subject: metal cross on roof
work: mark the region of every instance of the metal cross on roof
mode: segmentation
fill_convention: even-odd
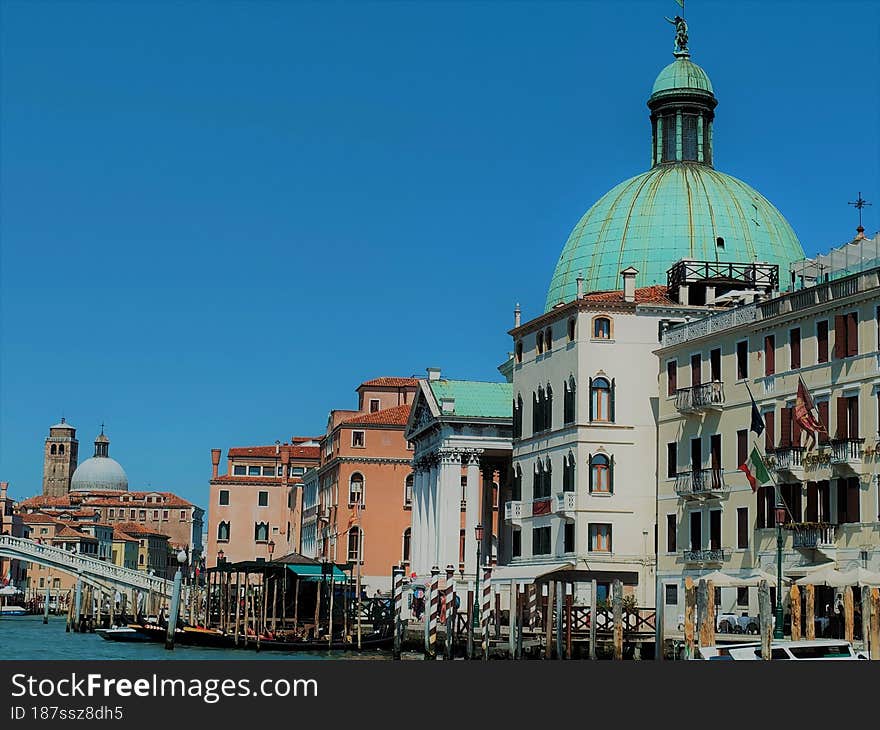
[[[854,206],[858,210],[859,216],[859,227],[862,228],[862,209],[867,206],[871,206],[871,203],[863,199],[859,191],[857,200],[854,202],[848,202],[848,205]]]
[[[102,424],[100,424],[101,428],[101,435],[105,434],[104,433],[105,424],[102,421]]]

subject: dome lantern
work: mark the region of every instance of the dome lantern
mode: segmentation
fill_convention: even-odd
[[[109,456],[109,439],[104,433],[104,425],[102,423],[101,432],[95,439],[95,452],[93,457],[85,461],[76,468],[71,479],[70,491],[88,492],[101,491],[128,491],[128,481],[126,473],[120,464]]]

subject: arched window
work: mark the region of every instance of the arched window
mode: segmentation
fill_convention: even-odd
[[[563,460],[563,491],[568,492],[572,492],[576,491],[575,484],[575,459],[573,453],[569,452],[567,456]]]
[[[269,527],[268,523],[260,522],[262,523],[255,523],[255,529],[254,533],[255,537],[255,541],[260,542],[264,542],[268,541],[269,537]]]
[[[590,456],[590,491],[594,493],[607,493],[609,494],[613,492],[613,459],[604,454],[598,454]]]
[[[552,347],[553,338],[552,337],[552,329],[548,327],[545,331],[545,348],[547,352],[551,351]]]
[[[65,453],[65,449],[64,444],[59,444],[59,454],[63,454]]]
[[[411,506],[412,502],[413,494],[414,478],[414,474],[410,473],[406,478],[405,482],[405,486],[404,501],[405,506]]]
[[[536,351],[540,356],[544,351],[544,336],[543,332],[538,332],[536,338]]]
[[[522,398],[519,394],[513,404],[513,438],[521,438],[522,434],[522,419],[523,403]]]
[[[576,419],[576,386],[574,378],[572,376],[564,385],[565,390],[564,395],[564,423],[569,424],[574,423]]]
[[[512,501],[520,501],[522,498],[522,472],[521,467],[517,464],[514,470],[514,476],[512,485],[511,498]]]
[[[545,426],[546,399],[543,387],[539,387],[537,393],[534,397],[533,420],[533,432],[536,433],[544,430]]]
[[[50,448],[50,453],[53,455],[57,453],[57,448],[55,444],[52,444]]]
[[[544,412],[544,429],[549,430],[552,428],[552,399],[553,395],[552,388],[548,383],[546,391],[546,402]]]
[[[407,528],[403,534],[403,541],[402,558],[403,562],[408,563],[410,562],[411,529],[412,528]]]
[[[217,537],[218,541],[228,541],[230,536],[230,523],[227,521],[223,521],[218,524],[218,528]]]
[[[363,502],[364,492],[364,478],[359,472],[355,472],[350,476],[349,495],[348,504],[351,505]]]
[[[362,530],[356,526],[349,531],[348,540],[348,561],[352,562],[357,561],[363,562],[363,539]]]
[[[600,378],[590,379],[590,420],[598,422],[614,422],[615,418],[614,390],[615,392],[614,378],[610,382],[605,377],[598,377]]]
[[[542,461],[539,458],[535,463],[533,478],[533,499],[542,499],[550,495],[544,494],[544,470]]]
[[[568,321],[568,341],[571,342],[575,341],[576,337],[576,319],[571,317]]]
[[[522,363],[523,359],[523,346],[521,341],[517,341],[515,349],[515,358],[517,363]]]
[[[610,317],[598,316],[593,319],[593,339],[612,339],[612,325]]]

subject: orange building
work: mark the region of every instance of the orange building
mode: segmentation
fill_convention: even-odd
[[[220,449],[212,449],[212,473],[208,514],[208,540],[205,564],[210,567],[216,566],[220,550],[226,562],[263,561],[299,550],[301,515],[301,492],[302,474],[319,463],[318,440],[307,437],[294,437],[290,443],[262,446],[230,448],[227,455],[227,474],[219,475]]]
[[[409,559],[410,514],[412,490],[412,452],[403,433],[419,381],[412,378],[382,377],[361,384],[357,389],[359,399],[357,410],[332,410],[329,416],[326,434],[321,441],[321,466],[305,475],[301,552],[307,556],[327,559],[339,564],[360,562],[362,586],[369,592],[390,589],[391,567]]]

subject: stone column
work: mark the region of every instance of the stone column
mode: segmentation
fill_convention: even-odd
[[[465,550],[465,573],[470,576],[474,576],[476,568],[476,544],[475,527],[480,522],[479,508],[480,453],[475,451],[469,455],[467,466],[466,489]]]
[[[424,471],[421,460],[415,462],[413,471],[414,475],[413,485],[411,523],[410,558],[410,565],[411,571],[418,571],[421,557],[421,538],[423,529],[421,523],[421,488]]]
[[[440,509],[440,515],[438,531],[439,545],[438,565],[458,565],[461,491],[460,485],[461,471],[461,454],[457,451],[449,451],[441,453],[441,459],[438,502]]]
[[[495,469],[494,463],[484,463],[482,466],[482,502],[480,511],[482,524],[484,528],[483,535],[483,544],[481,547],[481,555],[484,556],[485,564],[490,564],[488,558],[492,553],[493,519],[493,489]]]
[[[704,119],[703,114],[701,111],[697,120],[697,157],[699,162],[704,162],[704,144],[703,133]]]
[[[437,562],[438,516],[437,502],[439,471],[438,457],[435,455],[431,463],[427,487],[427,499],[428,503],[427,512],[428,527],[426,531],[427,535],[426,555],[424,556],[426,574]]]
[[[682,151],[683,146],[682,143],[683,138],[682,117],[681,108],[676,111],[676,133],[675,137],[676,141],[676,160],[681,161],[683,156]]]

